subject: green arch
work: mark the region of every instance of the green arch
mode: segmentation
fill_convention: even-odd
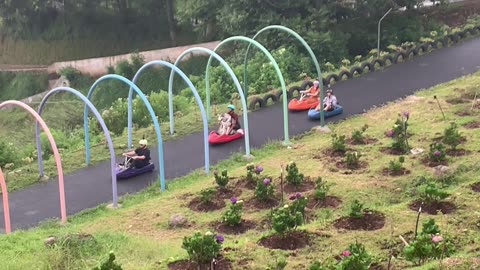
[[[235,41],[243,41],[255,46],[263,52],[269,59],[274,67],[281,84],[281,86],[283,93],[283,104],[284,126],[284,143],[289,145],[288,119],[287,96],[287,92],[284,78],[277,63],[273,57],[266,48],[256,41],[247,37],[241,36],[234,36],[224,40],[219,44],[215,47],[214,52],[215,52],[228,42]],[[213,58],[214,57],[210,56],[207,64],[206,71],[205,79],[206,83],[206,98],[207,116],[211,119],[210,96],[209,69]]]
[[[286,32],[291,35],[295,37],[305,47],[314,63],[317,73],[317,77],[320,82],[320,99],[323,100],[324,96],[324,87],[321,70],[316,56],[311,48],[305,40],[296,32],[289,28],[279,25],[270,25],[258,31],[252,39],[255,40],[259,35],[268,30],[280,30]],[[248,92],[248,71],[247,73],[248,65],[248,60],[251,43],[250,43],[247,48],[245,56],[244,65],[244,86],[245,96]],[[324,114],[323,109],[320,114],[321,116],[321,126],[324,127]]]

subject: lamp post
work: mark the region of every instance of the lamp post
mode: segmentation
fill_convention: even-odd
[[[381,31],[380,33],[381,27],[381,23],[384,18],[391,12],[393,8],[390,8],[383,16],[379,21],[378,24],[378,40],[377,47],[378,59],[380,56],[380,39]]]

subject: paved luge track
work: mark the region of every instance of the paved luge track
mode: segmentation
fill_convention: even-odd
[[[340,82],[334,86],[335,93],[344,107],[344,114],[326,120],[328,122],[341,120],[351,115],[361,113],[366,109],[411,94],[417,90],[430,87],[480,70],[480,38],[459,43],[453,47],[440,49],[423,56],[416,57],[411,61],[391,66],[382,71],[367,74],[357,78]],[[34,185],[9,195],[12,229],[35,227],[42,220],[59,217],[58,181],[51,181],[47,183]],[[71,215],[82,210],[95,207],[112,199],[111,182],[109,172],[109,161],[83,169],[65,177],[65,184],[68,214]],[[165,170],[167,179],[183,176],[204,165],[203,154],[202,133],[198,132],[180,139],[165,143]],[[249,114],[252,147],[260,147],[270,140],[282,139],[283,130],[282,107],[280,103]],[[118,181],[119,195],[138,192],[146,187],[153,181],[157,181],[158,171],[131,179]],[[302,133],[319,124],[308,120],[306,112],[301,113],[289,113],[289,129],[291,135]],[[240,140],[220,147],[211,147],[211,163],[215,164],[221,160],[228,158],[234,152],[243,151],[244,141]],[[0,205],[0,226],[3,226],[3,206]],[[157,148],[152,148],[152,158],[156,157]]]

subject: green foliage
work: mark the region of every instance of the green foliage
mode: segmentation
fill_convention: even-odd
[[[68,81],[73,82],[71,81],[76,81],[80,79],[82,75],[81,72],[73,67],[69,66],[69,67],[62,68],[59,72],[59,74],[65,77]]]
[[[392,137],[394,141],[391,146],[392,149],[403,153],[407,153],[410,149],[408,143],[408,137],[407,132],[408,126],[409,114],[410,113],[406,112],[398,117],[392,129],[388,131],[387,132],[387,136]]]
[[[120,270],[124,269],[120,265],[115,262],[116,257],[115,256],[113,252],[111,251],[109,254],[109,258],[102,263],[100,267],[96,267],[92,269],[94,270]]]
[[[342,253],[342,258],[340,262],[336,265],[335,270],[368,270],[372,263],[372,258],[367,252],[363,244],[359,243],[355,243],[350,245],[347,250]]]
[[[288,232],[295,229],[299,226],[303,224],[303,216],[301,212],[295,207],[287,205],[283,206],[285,207],[278,208],[273,212],[272,219],[272,226],[275,231],[276,232],[284,236]]]
[[[253,163],[249,163],[246,167],[247,173],[246,178],[248,182],[252,183],[256,183],[260,180],[259,176],[263,170],[263,167],[259,165],[257,166],[256,167]]]
[[[446,160],[446,156],[445,147],[443,144],[434,142],[436,143],[434,143],[430,144],[430,147],[428,155],[429,159],[434,162],[439,162],[444,161]]]
[[[266,268],[266,270],[284,270],[288,264],[288,263],[285,257],[282,256],[280,257],[275,258],[275,264],[271,265]]]
[[[335,152],[339,152],[344,153],[346,150],[345,135],[341,135],[339,136],[336,134],[332,134],[332,150]]]
[[[257,180],[257,184],[255,190],[255,198],[263,202],[266,202],[272,199],[274,194],[274,188],[272,182],[271,184],[271,179],[267,178],[263,179],[264,180],[259,179]]]
[[[286,178],[286,182],[292,185],[296,186],[300,186],[304,181],[304,176],[301,172],[300,174],[297,166],[296,163],[292,161],[288,165],[287,163],[286,169],[287,173]]]
[[[364,215],[364,204],[359,202],[359,200],[355,199],[352,203],[350,207],[349,214],[350,217],[355,218],[362,218]]]
[[[316,181],[316,185],[314,193],[314,197],[319,201],[324,201],[330,188],[330,184],[329,186],[326,181],[323,181],[321,177],[318,177]]]
[[[224,188],[226,187],[229,181],[228,172],[227,170],[223,170],[219,176],[218,171],[214,171],[214,175],[215,181],[219,187]]]
[[[224,213],[222,218],[223,222],[224,222],[230,226],[233,226],[238,225],[241,223],[242,219],[243,201],[240,200],[238,201],[235,199],[230,206],[230,208]]]
[[[418,264],[422,264],[430,259],[439,259],[445,257],[447,257],[454,252],[454,247],[451,241],[448,237],[442,236],[439,227],[435,223],[434,219],[429,219],[428,221],[424,222],[422,231],[410,245],[405,247],[403,253],[405,256],[406,260],[414,262]]]
[[[7,142],[5,138],[0,138],[0,167],[3,168],[8,164],[17,162],[17,158],[15,148],[14,148],[12,143]]]
[[[365,143],[365,139],[364,135],[363,135],[368,128],[368,125],[366,124],[359,130],[354,130],[351,137],[354,142],[358,144],[363,144]]]
[[[403,164],[405,160],[404,156],[400,156],[398,159],[398,161],[396,160],[392,160],[389,162],[389,166],[388,168],[391,173],[400,173],[403,169]]]
[[[352,169],[356,169],[360,165],[359,161],[362,155],[360,153],[356,152],[348,152],[345,157],[345,161],[347,168]]]
[[[456,149],[456,148],[461,142],[461,135],[459,131],[458,132],[458,127],[456,123],[452,122],[449,127],[444,130],[444,134],[442,142],[447,145],[448,145],[452,148],[450,149]]]
[[[428,182],[427,184],[420,187],[419,188],[419,197],[422,201],[428,205],[432,204],[433,203],[437,203],[446,198],[449,196],[449,193],[445,191],[435,182]]]
[[[186,250],[189,256],[190,260],[200,265],[207,264],[211,262],[219,253],[221,248],[221,241],[218,241],[215,235],[210,232],[208,232],[203,235],[197,231],[193,236],[189,237],[184,237],[182,245],[182,248]]]
[[[328,270],[328,268],[323,266],[321,262],[320,261],[316,261],[310,265],[308,269],[309,270]]]
[[[213,188],[208,188],[203,190],[200,193],[200,198],[201,202],[206,203],[211,203],[216,193],[216,190]]]
[[[20,100],[28,97],[48,90],[48,75],[45,73],[26,73],[22,72],[18,73],[4,72],[0,72],[0,101],[7,100]]]

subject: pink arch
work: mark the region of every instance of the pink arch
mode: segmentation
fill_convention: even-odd
[[[0,103],[0,109],[4,107],[9,107],[14,106],[19,107],[31,114],[40,125],[45,132],[52,148],[56,164],[58,176],[59,184],[60,205],[61,215],[61,221],[63,224],[67,222],[66,207],[65,197],[64,182],[63,171],[61,163],[61,159],[54,139],[48,127],[41,117],[39,116],[37,112],[23,102],[12,100],[11,100]],[[3,174],[0,168],[0,183],[2,191],[3,202],[5,219],[5,229],[7,234],[11,232],[10,218],[9,213],[8,192]]]

